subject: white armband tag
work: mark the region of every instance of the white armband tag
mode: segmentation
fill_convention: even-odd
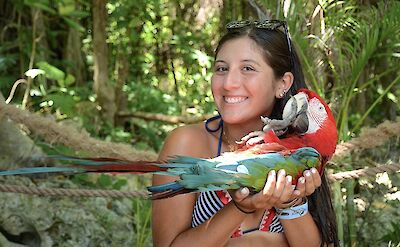
[[[300,205],[294,206],[284,209],[275,208],[277,215],[278,218],[284,220],[289,220],[298,218],[303,216],[307,214],[308,210],[308,202],[306,198],[306,202]]]

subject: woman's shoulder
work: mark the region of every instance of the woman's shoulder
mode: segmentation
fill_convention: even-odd
[[[202,123],[198,123],[196,124],[192,124],[179,127],[175,129],[169,134],[168,138],[176,139],[176,141],[183,142],[193,141],[194,138],[199,138],[203,140],[207,138],[207,132],[205,131],[204,124]]]
[[[206,142],[208,142],[209,135],[208,134],[204,127],[204,123],[200,123],[196,124],[193,124],[179,127],[173,130],[169,135],[166,140],[166,144],[173,142],[172,143],[172,144],[177,145],[188,147],[192,147],[204,144]]]
[[[199,157],[208,157],[210,154],[210,142],[213,137],[207,132],[204,126],[204,123],[198,123],[179,127],[170,132],[165,142],[163,148],[160,154],[160,159],[165,158],[165,155],[187,155]]]

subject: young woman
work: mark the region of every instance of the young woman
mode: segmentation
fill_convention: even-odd
[[[153,202],[153,238],[154,246],[322,246],[333,243],[337,246],[336,228],[326,180],[314,169],[304,171],[304,176],[299,179],[295,189],[292,185],[292,177],[286,175],[284,170],[272,171],[267,175],[264,189],[256,194],[250,195],[249,190],[245,188],[228,192],[216,192],[182,195]],[[227,24],[228,32],[220,41],[215,54],[214,72],[211,83],[215,103],[220,115],[203,123],[179,127],[168,136],[158,159],[165,160],[172,155],[182,155],[206,158],[216,157],[222,152],[231,151],[237,141],[250,132],[262,129],[263,125],[259,116],[268,116],[272,118],[281,118],[283,107],[290,95],[295,94],[298,89],[306,87],[300,63],[288,35],[285,21],[269,21],[261,22],[244,21]],[[177,180],[173,177],[155,175],[152,181],[155,185]],[[276,211],[289,212],[290,217],[281,217]],[[291,209],[303,209],[301,215]]]

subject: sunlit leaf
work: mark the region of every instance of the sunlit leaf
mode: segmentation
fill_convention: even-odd
[[[388,94],[387,92],[387,97],[391,100],[396,103],[398,102],[398,97],[396,97],[393,93],[389,92]]]
[[[42,70],[46,72],[45,73],[46,78],[52,79],[55,80],[63,80],[65,77],[65,73],[61,70],[54,66],[50,64],[45,61],[39,61],[41,62],[37,62],[37,66]]]
[[[400,57],[400,53],[392,53],[392,56],[395,57]]]
[[[29,77],[34,78],[38,75],[41,74],[45,74],[45,71],[41,69],[31,69],[27,71],[24,74]]]
[[[75,80],[76,80],[74,76],[71,74],[67,74],[67,75],[65,79],[64,81],[63,79],[63,85],[64,87],[71,86],[73,83],[74,85]]]

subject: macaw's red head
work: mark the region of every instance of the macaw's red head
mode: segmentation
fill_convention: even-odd
[[[307,89],[300,89],[296,95],[290,100],[296,100],[297,104],[297,110],[299,113],[293,125],[297,129],[299,134],[301,134],[306,144],[318,150],[325,160],[329,159],[335,151],[338,138],[336,123],[332,112],[327,104],[319,95],[312,91]],[[285,110],[289,111],[285,109],[283,114],[286,115]],[[287,105],[290,105],[289,101]]]

